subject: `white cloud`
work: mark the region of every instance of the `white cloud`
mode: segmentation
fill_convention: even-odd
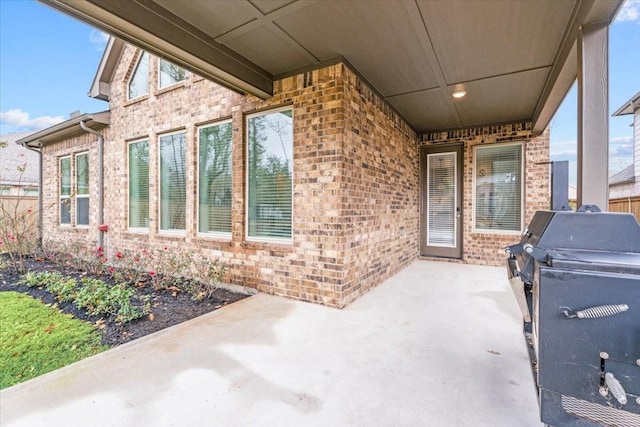
[[[572,154],[576,153],[577,147],[577,142],[574,140],[570,140],[566,141],[552,141],[550,148],[550,154],[553,156],[561,156],[567,154]]]
[[[89,41],[94,45],[95,45],[97,50],[102,51],[105,47],[109,39],[109,35],[101,31],[95,29],[90,32],[89,37]]]
[[[25,112],[20,109],[12,109],[5,112],[0,112],[0,123],[22,130],[37,130],[49,127],[63,121],[65,119],[61,116],[45,116],[30,118],[29,113]]]
[[[632,143],[633,141],[633,139],[631,135],[624,135],[626,136],[621,136],[610,138],[610,144],[628,143]]]
[[[616,22],[631,21],[636,21],[640,20],[640,0],[627,0],[621,9],[616,18]]]

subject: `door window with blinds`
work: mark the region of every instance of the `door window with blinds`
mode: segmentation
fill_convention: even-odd
[[[186,132],[178,132],[159,137],[159,165],[160,187],[160,231],[172,231],[185,232],[186,207],[186,177],[185,168],[186,164],[185,160],[186,152]]]
[[[149,144],[148,140],[142,140],[129,143],[128,149],[129,173],[128,225],[132,229],[147,229],[149,225]]]
[[[75,155],[75,161],[76,193],[75,197],[76,217],[76,225],[89,225],[89,157],[88,153],[83,153]]]
[[[427,242],[428,246],[456,247],[456,185],[457,165],[456,152],[445,152],[447,153],[428,154],[427,159],[427,196],[428,200],[427,217]]]
[[[474,229],[479,231],[518,232],[522,230],[523,160],[523,146],[520,142],[516,144],[499,144],[475,147],[474,164],[474,202]]]
[[[198,136],[198,233],[229,236],[231,232],[232,185],[232,126],[230,121],[199,128]]]
[[[293,134],[292,108],[287,108],[254,115],[247,117],[247,200],[247,239],[261,241],[291,241],[292,237]]]

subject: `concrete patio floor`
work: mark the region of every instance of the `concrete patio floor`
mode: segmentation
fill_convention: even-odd
[[[0,426],[407,426],[541,426],[521,328],[519,310],[508,285],[505,269],[415,260],[410,266],[342,310],[260,294],[199,318],[121,346],[0,392]]]

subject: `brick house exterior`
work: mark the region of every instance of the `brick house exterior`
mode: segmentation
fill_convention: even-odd
[[[196,251],[221,261],[228,269],[227,282],[257,289],[264,292],[335,306],[341,308],[421,256],[421,148],[458,142],[463,144],[462,262],[497,265],[504,261],[503,247],[518,239],[518,232],[488,233],[473,230],[474,146],[517,142],[523,146],[523,225],[529,221],[535,210],[548,207],[549,192],[548,171],[549,135],[533,136],[530,122],[419,135],[396,113],[346,61],[340,59],[276,80],[273,97],[267,100],[240,95],[190,73],[180,82],[158,91],[158,58],[149,56],[149,94],[127,101],[127,86],[142,51],[126,44],[111,79],[109,94],[110,125],[98,130],[104,137],[104,222],[109,227],[104,236],[104,247],[109,258],[119,250],[153,246]],[[247,116],[283,107],[291,107],[293,120],[292,237],[287,243],[247,240]],[[84,240],[94,245],[98,238],[98,147],[95,134],[85,132],[57,137],[45,129],[27,142],[41,144],[44,173],[43,206],[58,206],[60,198],[60,159],[67,155],[73,164],[78,153],[88,153],[89,175],[89,226],[60,225],[60,209],[50,208],[43,213],[44,239],[65,241]],[[231,233],[228,237],[204,236],[198,233],[198,164],[197,143],[199,126],[230,119],[232,131]],[[186,198],[184,234],[163,233],[159,221],[158,137],[177,130],[186,135]],[[149,140],[149,218],[148,231],[128,228],[128,143],[142,139]]]

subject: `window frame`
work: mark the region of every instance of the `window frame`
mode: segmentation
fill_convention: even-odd
[[[295,174],[294,165],[295,164],[294,157],[295,140],[294,136],[295,132],[295,118],[293,105],[288,105],[282,107],[265,110],[245,115],[244,121],[245,127],[245,167],[246,170],[245,175],[245,230],[244,234],[247,242],[286,244],[292,244],[294,240],[294,199],[293,195]],[[290,237],[271,237],[251,236],[250,234],[250,184],[250,172],[249,161],[250,155],[249,150],[250,146],[249,141],[249,120],[255,117],[268,115],[285,111],[291,111],[291,209],[291,216]]]
[[[158,91],[163,91],[168,88],[174,87],[184,83],[187,79],[187,69],[172,62],[164,58],[159,57],[157,63],[157,83]],[[184,70],[184,78],[180,80],[174,82],[163,86],[162,83],[162,63],[165,62],[176,67],[180,68]]]
[[[150,168],[151,164],[150,141],[148,137],[130,141],[127,144],[127,229],[134,232],[147,233],[149,232],[150,213],[151,209],[150,201],[151,201],[149,189],[150,189]],[[148,151],[147,178],[147,183],[148,187],[147,192],[147,227],[132,227],[131,224],[131,150],[131,145],[138,144],[146,142]]]
[[[72,226],[71,202],[70,200],[73,193],[73,183],[72,178],[73,174],[72,155],[66,155],[64,156],[60,156],[58,160],[59,173],[58,190],[59,194],[58,215],[58,224],[62,226],[68,227]],[[63,194],[63,169],[62,162],[67,159],[69,163],[69,186],[69,194]],[[62,222],[62,206],[64,202],[68,205],[69,217],[69,222]]]
[[[151,71],[150,62],[150,55],[144,49],[137,59],[131,75],[127,81],[126,90],[126,100],[128,101],[137,100],[149,95],[150,89],[150,69]],[[133,79],[136,75],[143,58],[146,54],[147,58],[147,79],[146,92],[131,98],[130,91],[130,86]]]
[[[230,157],[231,169],[231,186],[232,198],[233,199],[233,153],[234,149],[233,138],[234,133],[231,119],[226,119],[199,126],[196,129],[197,140],[196,149],[196,175],[197,179],[196,194],[196,232],[199,237],[219,238],[230,239],[232,235],[232,229],[228,232],[216,231],[200,231],[200,187],[201,183],[200,176],[200,151],[201,147],[200,134],[201,130],[204,129],[216,126],[227,125],[231,125],[231,135],[230,146],[231,152]],[[231,223],[233,216],[233,200],[232,200],[230,214]],[[230,227],[233,228],[233,222]]]
[[[157,176],[158,188],[157,192],[158,202],[157,206],[158,210],[158,223],[157,227],[159,234],[184,236],[186,233],[188,223],[187,212],[187,199],[186,194],[188,190],[187,185],[187,169],[188,161],[187,157],[188,151],[187,129],[182,129],[157,135],[157,148],[158,152],[157,157],[158,161],[157,168]],[[183,165],[185,184],[185,195],[184,214],[185,220],[184,229],[177,229],[171,228],[165,229],[161,228],[163,223],[162,218],[162,156],[161,138],[180,134],[184,134],[184,167]]]
[[[472,229],[474,233],[510,235],[520,235],[524,225],[525,203],[525,145],[524,141],[515,141],[515,142],[474,145],[473,151],[472,186]],[[477,227],[477,185],[476,181],[478,173],[477,168],[478,150],[482,151],[484,149],[498,147],[519,147],[520,153],[520,160],[519,169],[520,177],[520,197],[518,201],[520,205],[519,226],[518,230],[490,229]]]
[[[75,209],[75,223],[76,227],[89,227],[91,222],[90,205],[90,160],[89,151],[85,151],[74,154],[74,161],[72,166],[75,186],[75,201],[74,205]],[[80,194],[79,190],[78,167],[78,158],[86,155],[87,163],[87,178],[87,194]],[[80,200],[87,199],[87,223],[80,224],[79,219],[80,210],[78,205],[79,205]]]

